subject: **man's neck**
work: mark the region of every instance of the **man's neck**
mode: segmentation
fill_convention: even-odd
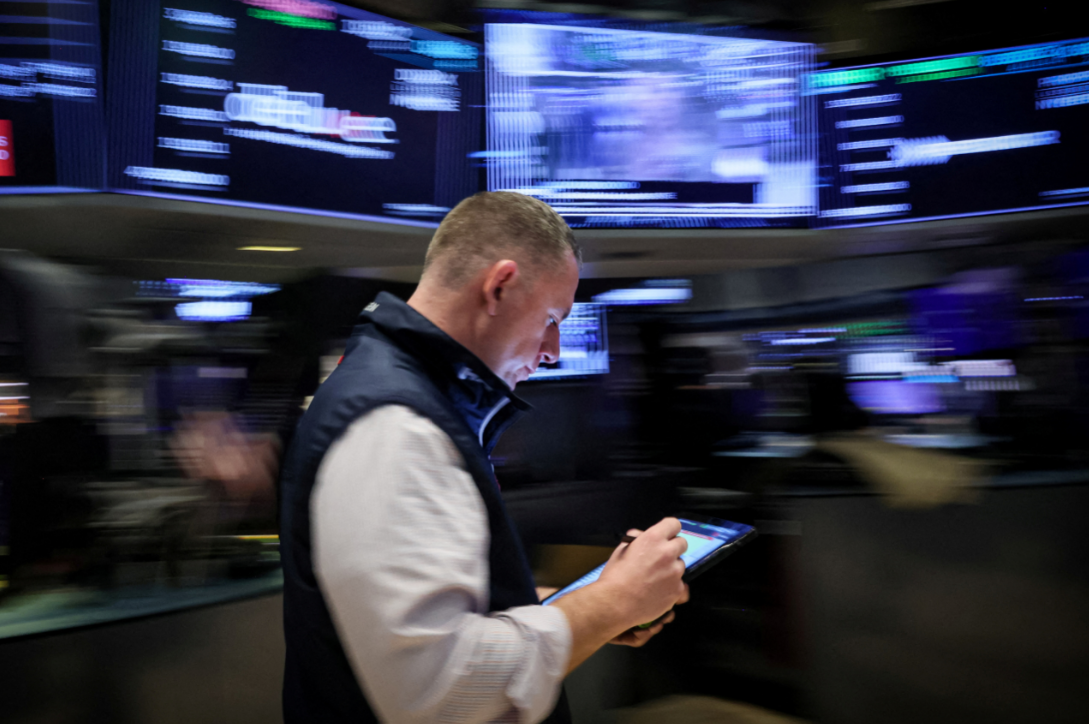
[[[464,291],[454,291],[443,289],[437,289],[429,285],[421,284],[406,303],[441,330],[475,355],[483,360],[482,351],[474,321],[475,315],[471,312],[473,308],[469,299],[463,299]]]

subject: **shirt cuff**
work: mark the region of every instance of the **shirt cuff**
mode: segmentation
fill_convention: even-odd
[[[565,614],[559,608],[537,605],[528,605],[490,614],[495,618],[508,620],[516,626],[527,645],[523,649],[526,653],[507,687],[508,700],[520,711],[520,724],[535,724],[547,717],[555,706],[571,655],[572,639],[570,627]]]

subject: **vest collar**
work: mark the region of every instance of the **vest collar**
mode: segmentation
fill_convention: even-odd
[[[402,300],[386,292],[381,292],[361,313],[361,322],[371,324],[424,365],[476,435],[485,451],[490,453],[501,433],[531,406],[513,393],[509,386],[475,355]]]

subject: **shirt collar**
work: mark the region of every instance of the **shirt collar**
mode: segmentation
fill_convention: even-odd
[[[413,354],[434,376],[443,390],[460,411],[487,451],[491,449],[496,434],[488,434],[491,429],[505,428],[512,420],[506,419],[511,415],[530,410],[531,406],[519,397],[478,357],[402,300],[383,291],[361,313],[361,322],[372,324],[401,347]]]

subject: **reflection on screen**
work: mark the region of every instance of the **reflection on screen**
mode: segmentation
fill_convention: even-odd
[[[678,534],[688,542],[688,548],[681,558],[688,569],[721,547],[740,538],[753,529],[749,526],[734,524],[729,528],[680,518],[683,530]],[[602,564],[543,601],[543,605],[548,605],[568,594],[598,580],[606,564]]]
[[[512,190],[540,197],[555,207],[574,226],[735,226],[738,219],[784,222],[814,213],[816,151],[807,103],[799,94],[798,81],[812,62],[812,45],[758,40],[594,28],[520,24],[489,24],[484,31],[488,68],[488,174],[490,190]]]

